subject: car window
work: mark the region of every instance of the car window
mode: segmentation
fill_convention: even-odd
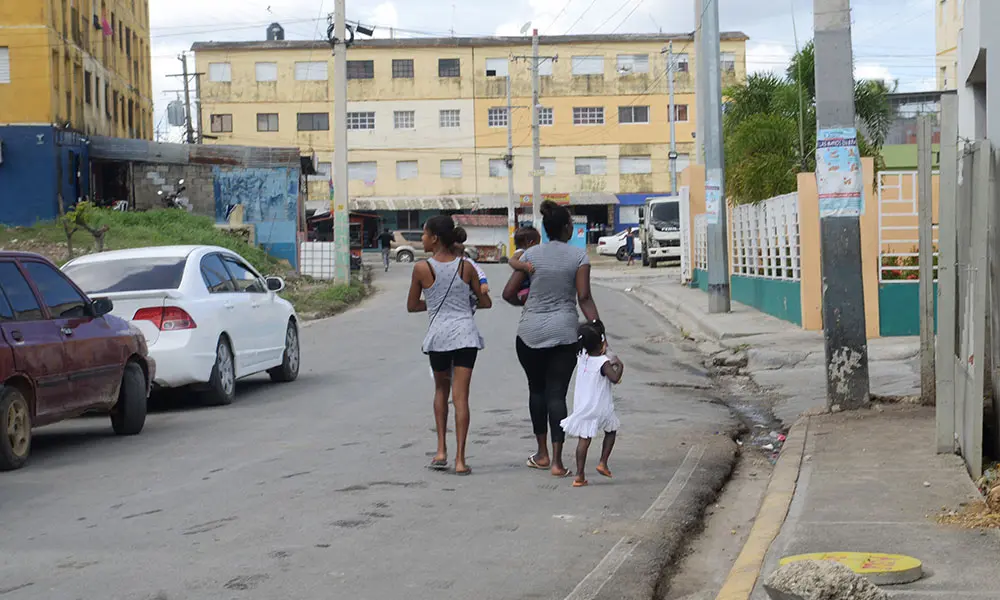
[[[238,291],[242,292],[257,293],[265,293],[266,289],[259,276],[254,273],[249,267],[236,259],[229,257],[225,257],[224,260],[228,269],[236,283]]]
[[[150,257],[148,258],[135,258],[69,265],[62,270],[68,276],[81,288],[91,295],[107,293],[172,289],[179,289],[186,262],[186,258],[168,257]]]
[[[15,264],[11,262],[0,262],[0,285],[13,310],[15,319],[28,321],[42,319],[42,312],[35,296],[28,283]]]
[[[3,291],[0,288],[0,322],[10,321],[14,320],[14,312]]]
[[[409,242],[417,242],[421,241],[422,237],[422,232],[403,232],[402,235],[404,239]]]
[[[218,255],[214,254],[203,257],[201,261],[201,271],[203,279],[207,288],[210,293],[218,293],[235,292],[236,288],[231,278],[222,261]]]
[[[88,316],[87,306],[88,302],[70,283],[62,273],[50,265],[38,262],[29,261],[22,263],[25,269],[33,281],[44,302],[53,318],[80,318]]]

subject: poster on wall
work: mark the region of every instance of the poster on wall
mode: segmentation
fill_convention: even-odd
[[[819,130],[817,138],[817,149],[816,172],[820,217],[858,217],[864,212],[862,171],[856,128],[833,128]]]
[[[709,225],[718,225],[721,211],[722,193],[722,176],[721,169],[712,168],[707,170],[706,175],[705,192],[706,214],[706,223]]]

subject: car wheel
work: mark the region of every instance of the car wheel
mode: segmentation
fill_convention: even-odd
[[[626,249],[623,245],[616,253],[616,257],[618,261],[625,262],[628,258]]]
[[[408,263],[413,262],[414,258],[414,254],[408,250],[401,250],[397,255],[397,262],[404,263]]]
[[[226,337],[222,336],[218,341],[216,355],[216,360],[212,370],[208,389],[203,396],[205,404],[212,406],[221,406],[231,404],[235,397],[236,382],[235,371],[235,360],[233,351]]]
[[[283,360],[281,365],[268,371],[269,375],[274,382],[293,382],[297,377],[299,372],[300,360],[300,351],[299,338],[297,328],[293,321],[289,321],[286,332],[285,346],[283,354]]]
[[[645,266],[650,266],[650,260],[648,255],[644,250],[641,255],[642,257],[642,265]]]
[[[659,262],[658,259],[649,259],[649,267],[653,269],[657,268]]]
[[[29,405],[24,395],[17,389],[12,387],[0,388],[0,471],[8,471],[21,468],[25,463],[30,452],[31,440],[31,419]]]
[[[125,367],[118,399],[110,414],[113,430],[118,435],[136,435],[142,431],[147,413],[147,389],[145,373],[139,364],[130,361]]]

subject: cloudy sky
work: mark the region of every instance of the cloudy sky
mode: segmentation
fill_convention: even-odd
[[[347,0],[348,19],[376,26],[377,35],[386,36],[393,27],[397,36],[486,35],[515,35],[528,20],[545,35],[604,33],[687,32],[695,30],[694,0],[443,0]],[[180,88],[180,80],[165,77],[181,69],[177,56],[195,41],[264,40],[266,25],[277,20],[285,27],[287,39],[319,39],[325,36],[326,15],[333,10],[334,0],[151,0],[154,101],[157,106],[156,125],[164,127],[170,141],[179,141],[181,131],[166,128],[165,106],[177,95],[166,91]],[[934,11],[937,0],[852,0],[854,54],[857,77],[897,80],[901,91],[933,89],[935,73]],[[748,66],[751,71],[783,71],[795,48],[794,17],[800,44],[813,36],[813,0],[720,0],[721,30],[740,30],[748,35]]]

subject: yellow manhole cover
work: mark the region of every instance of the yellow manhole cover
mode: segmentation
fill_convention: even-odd
[[[834,561],[844,565],[856,573],[865,577],[874,584],[881,585],[903,584],[916,581],[922,577],[922,564],[920,560],[909,556],[877,553],[853,552],[828,552],[797,555],[784,558],[780,561],[780,565],[803,560],[825,560]]]

